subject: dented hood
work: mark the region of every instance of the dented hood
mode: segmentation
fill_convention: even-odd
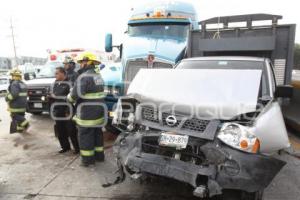
[[[224,69],[153,69],[141,69],[138,73],[129,87],[127,94],[135,98],[142,103],[148,104],[149,103],[158,105],[162,103],[165,105],[168,104],[173,106],[176,105],[175,112],[192,113],[204,118],[217,119],[230,119],[241,114],[255,111],[257,106],[257,101],[262,72],[261,70],[246,70],[234,69],[232,70]]]

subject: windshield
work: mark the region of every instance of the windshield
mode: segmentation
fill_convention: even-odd
[[[134,25],[130,25],[128,29],[128,34],[131,36],[157,36],[165,38],[173,37],[177,38],[181,38],[183,39],[187,37],[188,32],[189,28],[189,24],[179,24],[181,25],[175,24],[136,24]]]
[[[255,70],[259,69],[262,70],[262,77],[260,89],[260,95],[261,97],[266,96],[270,96],[269,84],[268,83],[267,69],[268,68],[264,67],[264,62],[260,61],[250,61],[230,60],[191,60],[187,61],[183,61],[176,66],[176,69],[221,69],[238,70],[242,69],[249,70]]]
[[[41,67],[40,71],[36,74],[36,78],[54,78],[55,76],[55,69],[60,66],[62,66],[62,64],[58,62],[50,62],[52,63],[48,63]]]
[[[230,60],[188,60],[180,63],[176,68],[181,69],[263,69],[263,62],[259,61],[248,61]]]

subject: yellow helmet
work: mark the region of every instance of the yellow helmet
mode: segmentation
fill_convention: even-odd
[[[17,76],[22,77],[22,73],[21,70],[20,70],[16,68],[14,70],[13,68],[10,72],[10,75],[13,76]]]
[[[77,62],[80,63],[83,61],[93,61],[94,65],[98,65],[102,63],[98,60],[96,55],[90,52],[85,52],[81,54],[80,54],[77,59]]]

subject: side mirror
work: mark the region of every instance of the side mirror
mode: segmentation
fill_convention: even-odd
[[[30,80],[30,74],[29,73],[25,73],[24,76],[24,78],[26,81]]]
[[[280,85],[278,86],[277,87],[275,93],[275,97],[278,98],[292,98],[293,96],[293,86],[289,85]]]
[[[110,33],[106,34],[105,41],[105,51],[108,52],[112,52],[113,47],[112,40],[112,35],[113,34]]]

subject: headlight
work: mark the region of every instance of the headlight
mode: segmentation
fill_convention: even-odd
[[[105,87],[104,89],[104,93],[109,94],[111,93],[111,91],[109,87]]]
[[[120,89],[117,87],[105,87],[104,90],[105,93],[111,95],[119,95],[120,93]]]
[[[114,95],[119,95],[120,93],[119,88],[115,87],[111,89],[111,93]]]
[[[254,134],[250,132],[249,128],[236,123],[224,123],[220,131],[219,132],[217,137],[223,142],[228,145],[239,150],[251,153],[257,153],[259,150],[260,144],[259,140]]]

